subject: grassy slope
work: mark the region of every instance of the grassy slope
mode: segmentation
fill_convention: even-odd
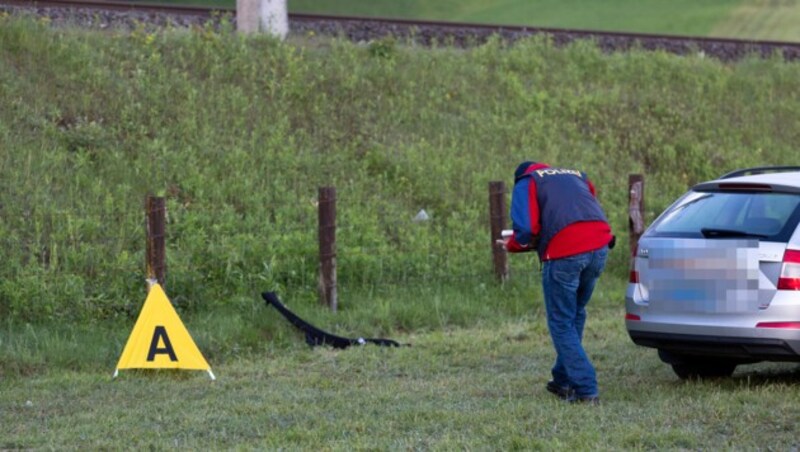
[[[765,0],[752,0],[743,3],[734,9],[713,27],[710,34],[714,36],[744,36],[756,39],[791,41],[795,42],[800,41],[800,27],[796,26],[800,18],[800,1],[792,0],[778,2]]]
[[[795,25],[800,14],[800,2],[793,0],[778,2],[763,0],[722,0],[665,2],[656,0],[616,0],[603,2],[580,0],[559,1],[555,0],[505,0],[501,1],[469,0],[425,1],[413,0],[293,0],[288,3],[291,12],[361,15],[368,16],[528,25],[550,27],[671,34],[796,41],[800,40],[800,33]],[[235,0],[162,0],[162,2],[193,5],[202,4],[235,7]]]
[[[761,365],[742,368],[733,380],[681,384],[651,351],[632,346],[621,321],[627,249],[617,250],[591,306],[586,345],[598,368],[605,404],[597,410],[560,405],[543,388],[552,358],[531,258],[514,256],[512,281],[502,287],[491,283],[486,230],[486,183],[507,178],[518,160],[531,158],[589,168],[617,231],[626,230],[626,174],[645,172],[650,217],[693,182],[741,165],[796,163],[800,109],[797,64],[752,59],[730,67],[708,59],[644,53],[605,55],[586,44],[558,50],[535,40],[507,49],[495,43],[470,51],[319,41],[282,43],[199,30],[161,35],[112,36],[60,31],[4,18],[0,32],[0,219],[2,253],[0,351],[0,448],[215,448],[446,449],[797,448],[796,366]],[[170,211],[168,293],[219,379],[215,384],[197,372],[124,372],[114,384],[108,381],[143,300],[141,201],[148,190],[167,194]],[[339,187],[341,312],[333,314],[315,306],[314,193],[322,183]],[[275,288],[297,313],[321,327],[343,335],[388,336],[414,345],[397,351],[370,347],[342,352],[306,349],[300,336],[257,298],[258,291]],[[422,228],[407,221],[420,206],[432,206],[436,222]]]
[[[139,304],[143,255],[142,202],[147,192],[166,194],[169,212],[168,291],[183,310],[248,302],[261,290],[292,290],[308,302],[315,298],[317,257],[315,200],[319,186],[338,187],[338,268],[341,287],[370,290],[388,285],[490,283],[487,182],[506,179],[518,161],[529,159],[584,167],[594,181],[624,250],[613,255],[608,273],[626,276],[627,174],[644,171],[648,178],[650,219],[692,183],[738,166],[795,162],[799,110],[796,65],[755,59],[731,67],[707,59],[644,53],[604,55],[587,42],[559,50],[538,39],[507,48],[496,42],[467,51],[449,49],[419,50],[384,41],[367,47],[336,41],[279,43],[204,30],[106,37],[91,33],[70,33],[7,18],[0,32],[0,102],[0,141],[5,152],[0,154],[3,264],[0,291],[3,313],[20,318],[81,320],[132,316]],[[410,220],[422,207],[434,215],[432,221],[421,225]],[[527,271],[522,258],[514,259],[515,271]]]
[[[656,0],[619,0],[599,2],[572,0],[567,1],[551,0],[526,1],[522,0],[485,1],[481,0],[461,1],[455,0],[431,2],[416,0],[393,1],[389,0],[369,1],[352,0],[348,1],[332,0],[325,1],[311,0],[296,0],[288,3],[293,11],[306,11],[414,18],[491,23],[513,24],[571,28],[699,35],[706,35],[717,21],[740,2],[739,0],[716,0],[699,2],[688,0],[667,3]]]

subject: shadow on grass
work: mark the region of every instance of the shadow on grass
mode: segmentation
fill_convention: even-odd
[[[800,363],[788,362],[760,362],[762,363],[746,364],[740,365],[731,377],[713,377],[681,379],[673,375],[674,379],[673,386],[696,385],[701,388],[707,384],[722,390],[735,391],[744,388],[768,390],[775,388],[800,386]]]
[[[760,363],[752,365],[745,365],[741,366],[730,380],[738,385],[757,386],[766,386],[779,384],[794,385],[800,385],[800,363]]]

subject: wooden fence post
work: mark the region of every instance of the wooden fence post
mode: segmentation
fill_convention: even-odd
[[[502,238],[502,231],[505,227],[506,223],[505,183],[501,181],[490,181],[489,186],[490,220],[491,228],[491,242],[495,275],[500,282],[506,281],[509,276],[509,271],[507,253],[496,241]]]
[[[165,198],[148,195],[146,199],[146,270],[148,286],[148,290],[154,283],[158,283],[163,287],[165,284],[166,273],[165,250],[165,222],[166,215]]]
[[[320,187],[319,191],[318,206],[318,228],[320,261],[318,289],[321,303],[327,305],[335,312],[337,308],[336,256],[336,194],[335,187]]]
[[[644,179],[642,174],[629,174],[629,243],[631,255],[635,253],[637,249],[639,239],[643,233],[645,228],[644,215]]]

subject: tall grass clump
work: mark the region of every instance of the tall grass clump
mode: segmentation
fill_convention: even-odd
[[[5,16],[0,23],[0,316],[26,321],[92,322],[135,315],[142,301],[144,256],[143,200],[149,192],[167,197],[168,294],[180,310],[250,305],[263,290],[277,290],[303,302],[316,299],[318,186],[336,186],[338,282],[342,293],[402,293],[412,287],[448,287],[470,294],[492,285],[488,220],[488,181],[507,180],[519,160],[528,159],[587,170],[622,245],[611,258],[608,273],[622,279],[627,271],[627,174],[645,173],[648,221],[691,184],[742,166],[795,163],[800,135],[800,81],[797,63],[755,58],[728,64],[706,58],[640,51],[606,54],[588,41],[557,48],[545,38],[530,38],[511,45],[495,40],[466,50],[440,46],[425,48],[390,39],[364,46],[341,39],[295,37],[283,42],[264,36],[238,36],[231,27],[100,32],[51,27],[30,18]],[[520,276],[534,272],[532,259],[514,258],[511,270]],[[424,327],[424,314],[413,313],[390,327]],[[412,221],[421,208],[431,215],[429,222]],[[441,308],[445,319],[453,304]]]

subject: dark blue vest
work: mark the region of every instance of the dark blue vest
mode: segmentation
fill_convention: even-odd
[[[528,174],[536,185],[537,200],[539,208],[541,228],[537,250],[540,257],[544,255],[551,239],[560,231],[573,223],[585,221],[608,221],[598,201],[590,191],[585,173],[576,170],[560,168],[541,168]]]

